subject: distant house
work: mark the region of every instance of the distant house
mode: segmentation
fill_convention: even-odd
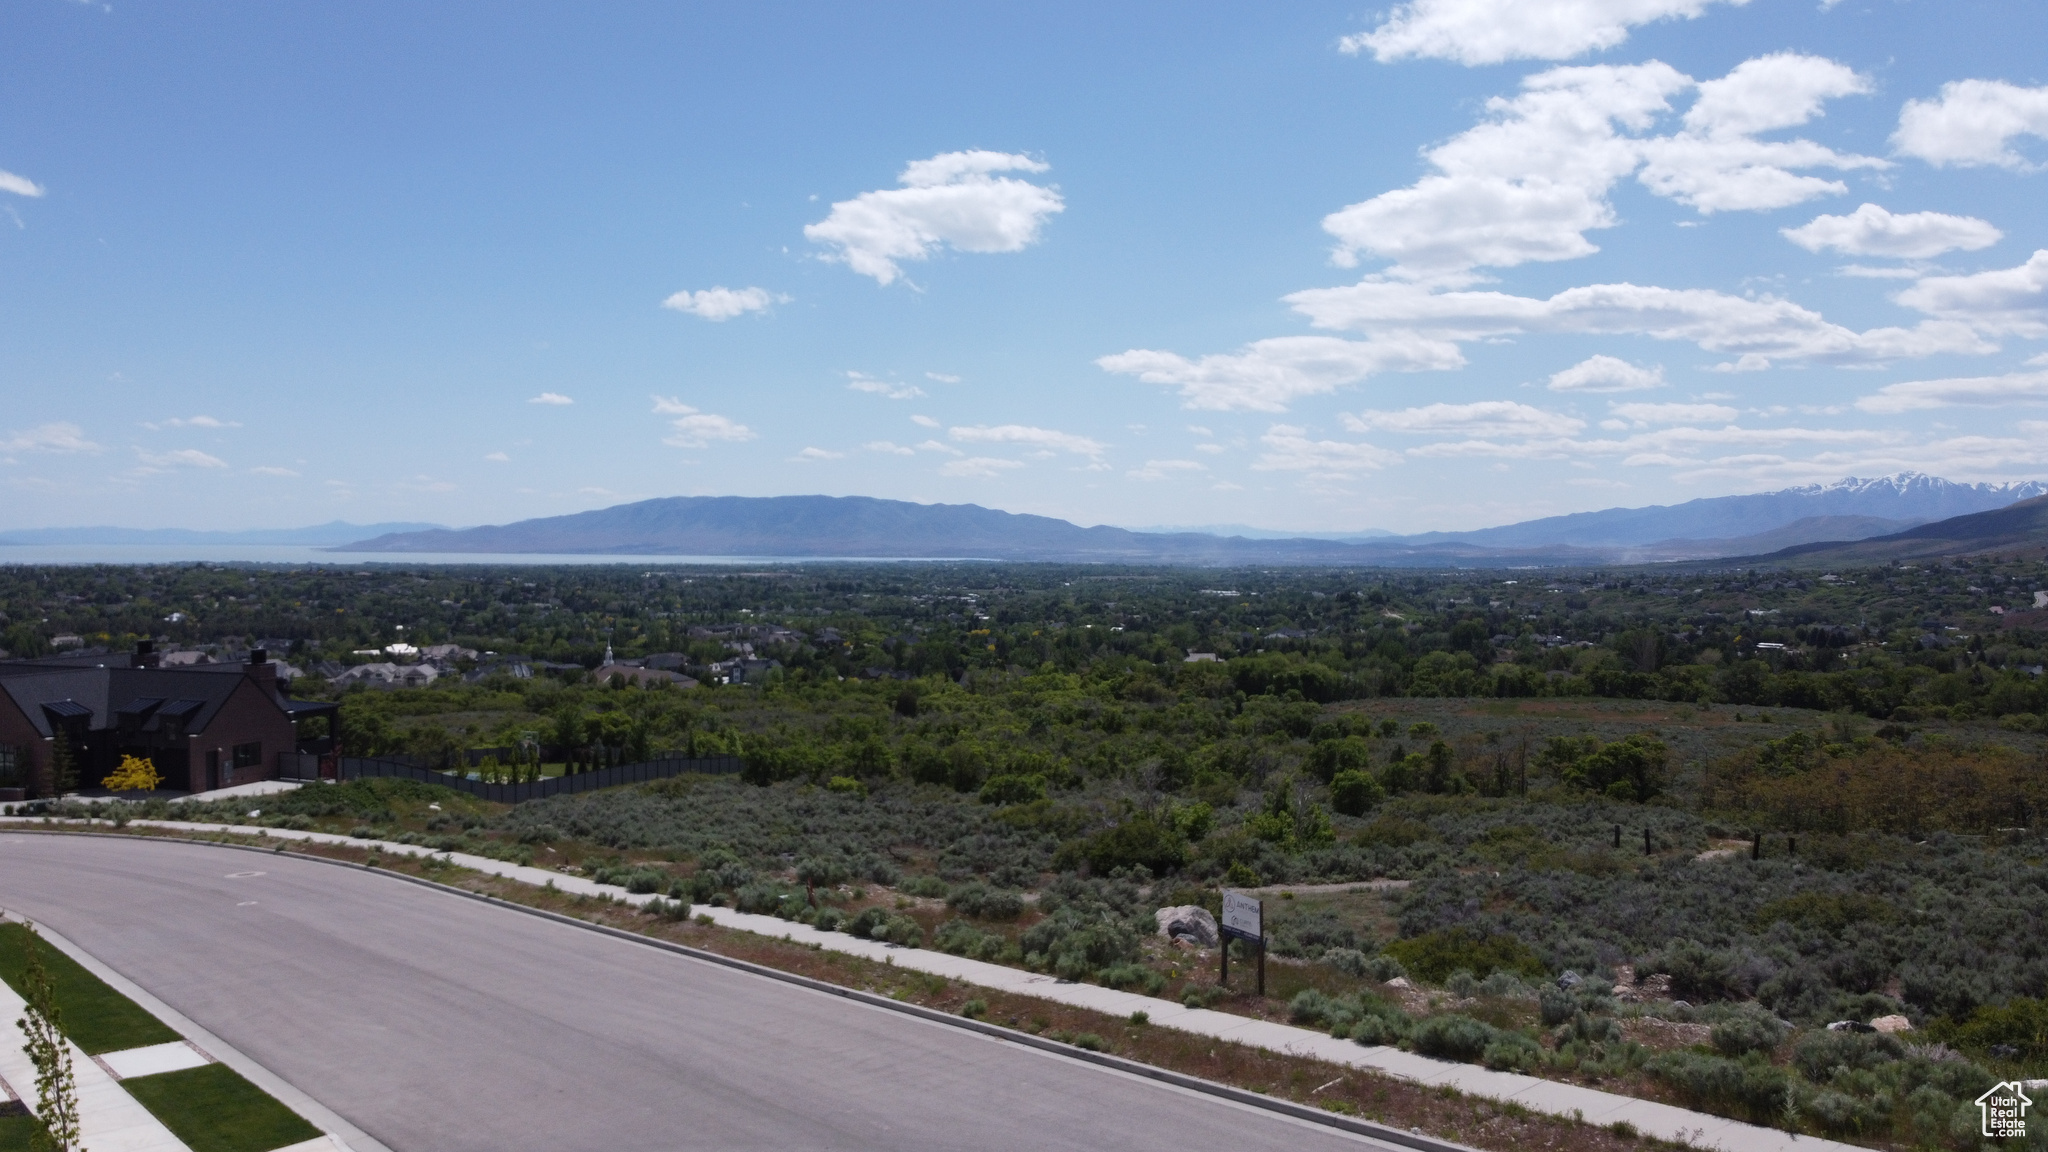
[[[1210,662],[1216,662],[1220,659],[1215,652],[1200,652],[1189,650],[1183,663]]]
[[[779,661],[759,659],[736,659],[713,664],[709,667],[715,673],[722,673],[726,683],[734,685],[763,682],[771,671],[783,667]]]
[[[93,788],[129,754],[150,759],[172,790],[202,791],[275,777],[279,754],[297,751],[296,720],[335,713],[333,704],[288,700],[278,689],[276,668],[263,650],[252,650],[248,664],[160,665],[150,641],[142,641],[134,653],[0,661],[0,752],[13,759],[37,794],[52,791],[52,758],[58,741],[68,745],[81,787]]]
[[[213,657],[202,650],[175,650],[162,654],[158,665],[162,667],[177,667],[202,665],[215,663]]]
[[[480,657],[476,650],[450,643],[423,647],[418,650],[421,658],[447,662],[464,660],[475,661]]]
[[[359,684],[388,687],[422,687],[432,683],[443,674],[432,664],[402,665],[389,662],[358,665],[331,679],[330,683],[337,687],[347,687]]]
[[[621,663],[615,663],[600,666],[590,674],[598,683],[607,683],[615,676],[623,677],[626,682],[644,687],[659,683],[675,684],[684,687],[694,687],[698,683],[694,679],[676,672]]]

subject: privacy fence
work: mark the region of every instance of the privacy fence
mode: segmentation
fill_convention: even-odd
[[[340,779],[347,780],[374,777],[409,779],[459,790],[492,802],[515,804],[559,794],[575,793],[663,779],[686,774],[739,774],[745,770],[740,757],[714,757],[704,758],[664,757],[645,762],[615,766],[517,784],[488,783],[397,759],[343,757],[340,761]]]

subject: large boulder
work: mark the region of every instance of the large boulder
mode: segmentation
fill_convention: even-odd
[[[1177,906],[1160,909],[1155,914],[1160,934],[1170,939],[1184,938],[1203,947],[1215,947],[1220,940],[1215,918],[1205,909],[1199,906]]]

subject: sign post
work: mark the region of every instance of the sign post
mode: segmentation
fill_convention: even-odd
[[[1223,895],[1221,982],[1228,985],[1228,964],[1230,940],[1235,939],[1243,940],[1258,949],[1258,970],[1257,985],[1259,996],[1264,997],[1264,970],[1265,940],[1263,932],[1262,902],[1256,898],[1240,893],[1226,890]]]

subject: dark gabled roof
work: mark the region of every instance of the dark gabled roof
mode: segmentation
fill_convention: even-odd
[[[115,711],[115,715],[122,718],[133,717],[139,720],[147,720],[165,701],[160,697],[138,697]]]
[[[52,736],[51,717],[90,716],[90,727],[100,731],[115,726],[122,715],[139,715],[132,710],[153,701],[163,701],[144,720],[154,728],[170,718],[180,721],[187,733],[201,732],[226,700],[248,677],[244,665],[210,665],[151,668],[128,668],[125,657],[117,657],[120,667],[102,667],[52,661],[0,661],[0,694],[9,698],[43,736]],[[114,701],[129,702],[116,709]]]

